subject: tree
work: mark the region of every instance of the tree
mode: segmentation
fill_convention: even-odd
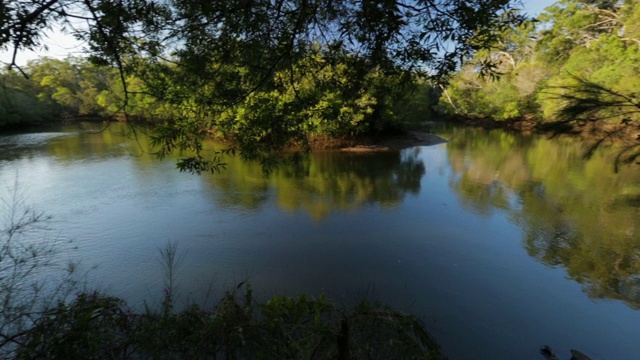
[[[11,126],[19,126],[43,122],[49,120],[58,113],[59,108],[55,102],[38,98],[39,86],[33,82],[16,73],[0,71],[0,127]]]
[[[357,66],[347,73],[347,82],[366,88],[369,84],[358,81],[378,73],[385,76],[403,71],[418,73],[441,83],[476,51],[492,44],[502,30],[525,21],[523,16],[514,9],[521,1],[498,0],[472,1],[420,0],[416,1],[326,0],[264,0],[227,2],[193,1],[116,0],[108,1],[86,0],[23,0],[5,4],[1,7],[0,49],[28,49],[43,45],[42,31],[56,23],[87,42],[92,60],[99,64],[111,65],[119,70],[124,95],[121,107],[125,108],[132,95],[125,79],[132,74],[145,83],[144,92],[178,108],[174,121],[181,126],[164,128],[157,135],[160,152],[178,149],[194,151],[182,163],[182,170],[198,171],[215,169],[216,162],[201,153],[203,137],[221,122],[226,109],[244,101],[255,93],[274,89],[279,81],[287,82],[295,90],[295,68],[319,46],[324,63],[332,65],[357,58]],[[305,139],[306,129],[293,125],[272,127],[267,148],[277,150],[291,144],[290,139]],[[255,139],[242,132],[251,128],[235,128],[230,135],[236,138],[237,149],[250,155]],[[74,27],[74,19],[86,20],[87,27]],[[295,113],[295,107],[285,111]],[[13,60],[9,67],[17,66]]]
[[[32,79],[40,89],[37,97],[57,102],[68,113],[80,115],[98,115],[102,110],[96,100],[97,95],[109,88],[109,72],[105,69],[100,69],[88,63],[82,59],[70,57],[64,60],[60,60],[49,58],[42,58],[29,63],[27,69]]]
[[[637,98],[635,93],[624,93],[579,76],[570,74],[573,81],[568,84],[551,88],[549,97],[561,102],[561,107],[557,114],[557,120],[546,125],[547,128],[558,133],[576,132],[587,131],[594,131],[591,127],[596,123],[600,123],[601,133],[596,135],[596,141],[592,143],[584,157],[591,157],[597,148],[607,141],[616,140],[621,140],[623,146],[614,161],[614,167],[617,172],[621,164],[640,163],[636,160],[640,158],[640,102]],[[629,141],[630,135],[636,138]]]
[[[587,121],[601,127],[610,126],[609,118],[632,123],[637,119],[635,94],[640,86],[640,29],[637,24],[640,17],[640,3],[633,1],[562,0],[547,9],[537,20],[538,26],[527,25],[504,31],[492,47],[477,52],[461,69],[450,83],[441,100],[442,107],[448,112],[501,119],[534,115],[538,120],[550,122],[557,121],[564,125]],[[494,64],[500,76],[496,78],[483,77],[479,65],[486,62]]]
[[[467,62],[450,82],[440,101],[441,107],[445,112],[503,120],[535,115],[538,109],[535,103],[535,97],[540,83],[551,71],[537,60],[536,46],[537,30],[533,23],[526,23],[516,28],[509,28],[502,32],[496,42],[489,48],[479,51]],[[483,66],[493,66],[494,73],[485,74],[482,70]]]
[[[585,156],[590,156],[600,145],[613,139],[624,144],[615,161],[616,170],[620,164],[635,162],[639,156],[640,104],[636,96],[640,83],[640,39],[637,22],[640,17],[640,3],[633,1],[618,1],[598,2],[583,0],[566,0],[551,8],[554,21],[553,26],[542,33],[541,50],[549,52],[548,45],[560,41],[565,42],[567,47],[562,61],[553,63],[559,68],[558,73],[546,80],[543,89],[538,95],[538,100],[545,115],[553,120],[547,127],[557,132],[571,132],[586,133],[595,140]]]

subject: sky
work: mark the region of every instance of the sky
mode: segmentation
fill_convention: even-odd
[[[533,15],[537,15],[541,13],[544,9],[545,8],[551,5],[556,2],[558,1],[556,0],[523,0],[525,10],[528,14]]]
[[[21,66],[26,64],[27,61],[40,57],[47,56],[57,58],[63,58],[69,55],[82,55],[83,51],[83,45],[76,40],[70,35],[61,33],[62,32],[54,30],[47,34],[44,42],[47,44],[47,49],[41,49],[38,51],[25,51],[18,54],[17,59],[17,64]],[[524,8],[527,14],[535,16],[542,12],[544,8],[556,2],[558,0],[522,0],[524,4]],[[12,56],[12,52],[6,51],[0,52],[0,62],[7,65],[11,60]]]

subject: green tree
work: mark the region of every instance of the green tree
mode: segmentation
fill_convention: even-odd
[[[538,94],[538,101],[545,116],[555,121],[549,126],[557,131],[568,131],[588,133],[596,139],[588,155],[601,144],[612,139],[621,139],[626,141],[627,147],[621,150],[615,164],[634,162],[640,155],[638,148],[640,141],[637,135],[640,130],[640,101],[636,98],[637,90],[640,86],[640,38],[637,31],[637,20],[640,13],[640,4],[634,1],[613,2],[563,1],[549,10],[555,16],[553,26],[545,33],[541,40],[542,45],[561,37],[567,43],[568,49],[562,62],[558,62],[559,72],[544,82],[544,90]]]
[[[466,63],[452,80],[444,91],[440,101],[440,106],[446,113],[486,117],[498,120],[503,120],[536,114],[535,95],[540,82],[550,72],[536,60],[535,45],[535,28],[530,22],[514,29],[506,29],[490,48],[479,51]],[[492,66],[495,72],[487,74],[482,71],[483,67]]]
[[[108,70],[100,69],[79,58],[69,58],[62,60],[47,58],[42,58],[29,63],[27,70],[32,80],[39,85],[41,89],[37,96],[44,101],[52,100],[61,105],[65,112],[75,115],[98,115],[102,110],[96,100],[97,95],[109,88]]]
[[[537,26],[528,25],[504,31],[491,48],[480,50],[461,69],[444,91],[439,106],[449,113],[491,118],[498,120],[528,116],[552,123],[557,131],[567,132],[580,131],[586,133],[597,128],[602,129],[598,142],[623,134],[629,139],[637,127],[638,111],[637,90],[640,86],[640,42],[637,21],[640,17],[640,4],[636,1],[612,1],[562,0],[547,9],[537,20]],[[483,77],[480,65],[487,62],[494,64],[500,77]],[[637,156],[630,147],[625,161],[633,161]]]
[[[596,83],[615,92],[629,95],[634,93],[640,84],[637,80],[640,73],[640,39],[635,31],[634,22],[640,11],[640,5],[634,1],[614,1],[598,2],[583,0],[563,0],[548,9],[539,19],[546,24],[541,32],[536,51],[544,62],[558,70],[542,84],[546,88],[537,95],[545,118],[554,119],[565,105],[563,94],[576,95],[578,78]]]
[[[207,170],[215,168],[216,162],[201,154],[202,140],[210,131],[211,122],[222,122],[227,109],[245,101],[253,101],[252,107],[264,107],[265,101],[262,97],[280,82],[288,82],[293,89],[300,78],[294,71],[310,53],[313,44],[319,44],[326,62],[332,66],[355,59],[358,65],[344,74],[348,86],[336,89],[341,99],[359,99],[368,91],[377,99],[386,92],[383,83],[369,80],[396,74],[400,71],[418,72],[435,81],[442,81],[477,50],[489,46],[505,28],[522,22],[525,17],[514,10],[519,1],[495,0],[472,2],[452,1],[325,1],[244,1],[236,2],[127,0],[123,1],[23,0],[5,4],[0,10],[4,22],[0,28],[0,49],[31,49],[42,44],[43,30],[54,24],[62,26],[87,42],[94,63],[111,65],[118,70],[122,86],[122,102],[127,105],[133,95],[126,80],[131,75],[144,82],[144,92],[178,108],[172,116],[177,126],[162,128],[157,135],[161,153],[181,148],[194,150],[195,155],[184,159],[180,167],[185,170]],[[271,151],[305,141],[308,128],[289,123],[279,124],[284,117],[265,116],[263,126],[273,130],[264,150]],[[237,126],[233,133],[238,149],[250,157],[256,156],[254,126]],[[376,101],[372,114],[382,118],[386,107],[384,101]],[[87,28],[74,28],[71,19],[79,17],[87,21]],[[296,116],[297,106],[282,108],[283,114]],[[287,77],[280,76],[287,71],[292,75]]]
[[[40,88],[37,84],[13,72],[6,72],[0,72],[0,127],[27,125],[49,121],[58,113],[59,108],[55,102],[51,101],[42,101],[37,95]]]

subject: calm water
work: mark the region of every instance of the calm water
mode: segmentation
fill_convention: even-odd
[[[107,131],[95,135],[81,127],[69,127],[58,131],[0,136],[0,183],[3,191],[17,181],[33,206],[54,217],[47,235],[71,240],[77,249],[70,252],[88,268],[95,266],[89,276],[92,284],[129,299],[134,305],[159,300],[163,286],[157,251],[170,241],[177,243],[183,260],[178,270],[178,290],[183,300],[205,301],[208,287],[218,294],[248,277],[262,300],[274,294],[325,293],[338,302],[349,303],[366,296],[420,315],[451,359],[541,359],[538,348],[547,343],[565,359],[573,347],[597,359],[640,359],[640,166],[625,167],[617,175],[612,172],[613,150],[603,150],[587,161],[581,159],[585,149],[577,142],[511,135],[500,131],[487,132],[476,129],[443,130],[441,135],[452,140],[447,144],[379,154],[317,153],[295,168],[281,169],[265,180],[258,166],[228,158],[229,168],[223,174],[196,176],[176,172],[174,158],[161,161],[141,151],[149,143],[142,135],[137,143],[118,134],[125,128],[116,123]]]

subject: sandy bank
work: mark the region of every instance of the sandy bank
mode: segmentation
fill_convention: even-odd
[[[357,145],[341,148],[342,151],[358,152],[381,151],[399,150],[401,149],[418,146],[429,146],[448,142],[446,140],[436,135],[422,132],[410,131],[404,134],[390,137],[373,144],[361,145]]]

